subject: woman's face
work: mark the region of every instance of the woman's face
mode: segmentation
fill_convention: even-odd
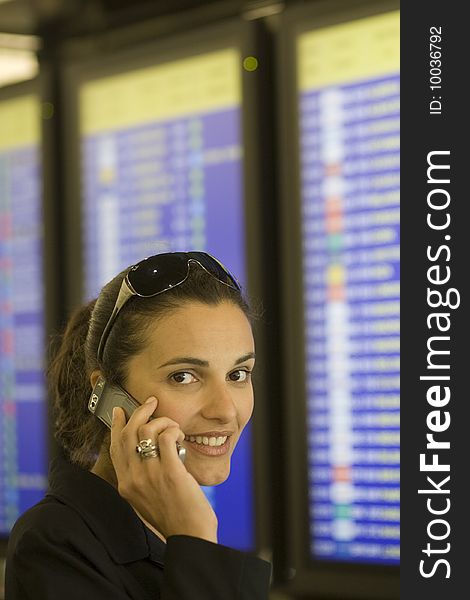
[[[142,352],[131,359],[128,365],[128,376],[125,386],[126,390],[142,404],[151,395],[158,397],[158,404],[154,417],[166,416],[176,421],[185,434],[186,468],[193,475],[200,485],[215,485],[225,481],[229,474],[231,456],[239,438],[252,413],[254,401],[251,374],[254,364],[254,342],[250,324],[242,310],[231,302],[225,301],[218,305],[212,306],[196,302],[189,302],[155,322],[149,330],[148,342]]]

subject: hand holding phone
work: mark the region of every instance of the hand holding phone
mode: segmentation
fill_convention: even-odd
[[[157,398],[149,398],[146,402],[136,408],[127,420],[123,409],[115,411],[111,429],[110,455],[117,478],[119,494],[132,505],[140,517],[166,538],[172,535],[187,535],[200,538],[217,543],[217,516],[196,479],[174,452],[175,445],[182,444],[184,440],[184,434],[177,422],[167,417],[157,417],[151,419],[158,405]],[[143,460],[136,454],[136,441],[140,438],[158,439],[159,457]]]
[[[125,410],[127,421],[134,411],[141,406],[132,396],[119,386],[107,383],[103,377],[99,376],[97,381],[90,396],[88,404],[88,409],[111,429],[113,408],[119,407]],[[180,460],[184,463],[187,450],[177,443],[177,450]]]

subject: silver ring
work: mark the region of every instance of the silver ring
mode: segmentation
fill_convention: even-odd
[[[177,452],[180,459],[183,464],[184,464],[186,456],[186,449],[178,442],[176,442]]]
[[[142,459],[147,458],[152,458],[159,457],[159,450],[158,445],[154,444],[151,439],[145,439],[140,441],[136,448],[136,452],[140,455]]]

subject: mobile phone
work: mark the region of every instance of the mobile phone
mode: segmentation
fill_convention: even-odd
[[[119,386],[107,383],[103,377],[99,376],[90,396],[88,404],[88,409],[111,429],[112,417],[112,412],[114,407],[120,407],[124,409],[128,420],[134,410],[141,405],[129,394],[124,389]],[[187,450],[177,443],[177,450],[180,460],[184,463]]]

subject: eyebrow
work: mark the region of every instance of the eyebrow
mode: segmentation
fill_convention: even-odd
[[[196,366],[205,367],[209,367],[209,362],[207,361],[192,357],[176,357],[158,367],[159,369],[167,366],[181,364],[191,364]],[[255,359],[255,352],[251,352],[244,355],[235,361],[233,366],[236,366],[246,361],[251,359]]]

